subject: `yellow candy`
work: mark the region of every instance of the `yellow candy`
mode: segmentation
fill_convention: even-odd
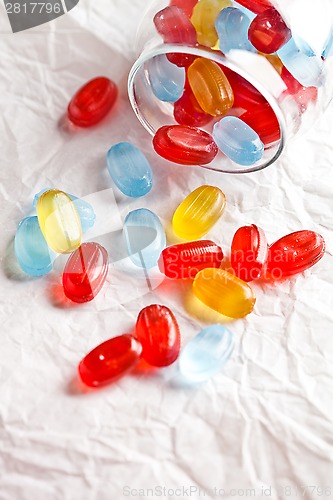
[[[232,4],[230,0],[200,0],[194,7],[191,21],[197,32],[197,39],[200,44],[208,47],[212,47],[216,44],[218,37],[215,27],[215,21],[220,11],[226,7],[230,7]]]
[[[228,317],[235,318],[241,318],[252,312],[256,300],[253,292],[249,285],[235,276],[222,269],[208,268],[201,271],[197,274],[193,283],[193,291],[196,297],[209,307]]]
[[[81,221],[75,206],[67,194],[58,190],[54,189],[45,192],[39,198],[37,204],[37,212],[40,228],[49,247],[57,253],[70,253],[76,250],[81,244],[82,234]]]
[[[224,193],[219,188],[212,186],[205,185],[198,188],[189,194],[178,207],[174,213],[172,223],[174,232],[181,238],[188,240],[196,240],[206,234],[215,224],[221,216],[225,208],[226,200]]]
[[[204,58],[197,58],[188,69],[188,80],[192,90],[201,108],[207,113],[213,116],[219,116],[223,115],[233,106],[234,100],[234,96],[232,88],[227,78],[221,68],[216,63]]]

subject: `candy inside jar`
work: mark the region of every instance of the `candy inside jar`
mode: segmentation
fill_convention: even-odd
[[[289,2],[256,0],[237,2],[226,0],[173,0],[169,1],[154,1],[148,10],[138,33],[137,45],[140,55],[129,75],[128,86],[130,101],[137,116],[143,125],[154,138],[153,143],[156,153],[177,164],[193,164],[192,158],[198,157],[198,165],[221,172],[241,173],[259,170],[273,163],[280,155],[287,141],[299,131],[308,129],[333,98],[333,87],[329,83],[332,76],[332,58],[327,47],[330,42],[331,24],[323,12],[309,12],[300,0]],[[161,130],[164,126],[185,139],[184,148],[181,139],[175,148],[165,150]],[[210,148],[205,154],[202,144],[203,133]],[[218,151],[216,155],[211,154],[214,142]],[[185,137],[191,137],[191,143],[186,142]],[[199,142],[194,145],[195,136]]]

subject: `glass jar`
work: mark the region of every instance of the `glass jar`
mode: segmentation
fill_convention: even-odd
[[[282,152],[287,141],[302,131],[309,129],[327,107],[333,96],[333,57],[329,57],[332,50],[333,0],[246,0],[239,0],[240,3],[224,0],[202,0],[198,2],[223,2],[231,9],[237,9],[236,14],[242,13],[247,22],[251,22],[258,15],[244,7],[253,4],[269,4],[278,11],[290,32],[291,38],[274,54],[264,54],[251,45],[245,49],[241,45],[220,51],[221,41],[217,46],[214,36],[209,40],[201,36],[200,43],[167,43],[171,39],[157,31],[156,18],[166,8],[180,9],[183,4],[190,9],[197,0],[156,0],[150,5],[145,13],[138,31],[136,44],[137,58],[130,72],[128,80],[128,93],[133,110],[144,127],[153,136],[161,126],[177,124],[174,115],[174,102],[160,101],[153,92],[149,70],[153,58],[166,58],[175,63],[176,54],[183,54],[176,59],[177,66],[183,66],[187,72],[189,64],[197,58],[204,58],[212,61],[241,82],[247,81],[247,86],[259,96],[256,107],[257,111],[265,100],[275,115],[274,119],[279,131],[273,140],[264,141],[264,151],[261,159],[250,165],[239,164],[232,161],[220,151],[214,160],[204,167],[217,171],[231,173],[242,173],[260,170],[275,162]],[[302,67],[300,76],[288,62],[288,46],[298,50],[306,63]],[[249,109],[237,106],[231,108],[226,114],[243,118],[244,114]],[[209,124],[199,127],[212,134],[214,122],[221,120],[222,116],[212,116]],[[193,14],[188,12],[187,17],[193,22]],[[231,34],[238,34],[238,27]],[[179,59],[188,61],[179,64]]]

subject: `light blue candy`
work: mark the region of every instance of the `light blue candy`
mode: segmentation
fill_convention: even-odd
[[[160,101],[171,102],[175,102],[180,99],[183,93],[185,84],[186,74],[185,69],[172,64],[165,55],[160,55],[152,58],[148,63],[149,80],[151,84],[151,88],[154,94]]]
[[[157,265],[158,260],[162,251],[166,245],[166,237],[164,228],[159,219],[153,212],[145,208],[140,208],[129,213],[126,217],[124,224],[124,233],[128,254],[133,263],[139,267],[149,269]]]
[[[83,233],[87,232],[90,228],[94,226],[96,218],[93,208],[89,203],[73,195],[68,194],[75,206],[77,210],[80,217],[82,229]],[[45,188],[35,195],[33,202],[33,206],[36,207],[38,199],[43,193],[50,190],[52,188]]]
[[[16,232],[14,246],[16,258],[22,270],[31,276],[41,276],[46,274],[52,270],[53,265],[56,255],[48,246],[40,229],[37,216],[33,216],[25,218],[21,221]]]
[[[203,382],[209,379],[216,373],[221,370],[231,355],[234,348],[234,336],[228,329],[221,325],[217,324],[208,327],[204,329],[187,343],[181,352],[179,359],[179,369],[184,378],[191,382],[196,383]]]
[[[262,158],[264,150],[264,145],[260,139],[258,134],[249,126],[239,118],[232,116],[228,116],[223,118],[214,125],[213,132],[213,137],[219,149],[228,157],[233,161],[238,164],[247,166],[252,165]]]
[[[324,63],[322,59],[314,54],[312,50],[305,42],[301,42],[301,40],[298,36],[297,38],[291,38],[282,48],[277,51],[277,54],[285,66],[295,79],[305,87],[313,86],[318,87],[322,86],[325,82]]]
[[[151,190],[152,184],[152,171],[149,162],[143,153],[136,147],[132,144],[126,142],[122,142],[111,147],[107,154],[107,167],[110,175],[116,185],[120,190],[124,194],[131,197],[140,197],[145,195]]]
[[[322,57],[325,59],[330,56],[333,56],[333,27],[325,43],[324,49],[322,53]]]
[[[230,50],[235,49],[258,52],[248,39],[248,31],[251,21],[251,19],[240,9],[233,7],[227,7],[222,10],[215,21],[215,27],[218,34],[220,50],[224,53],[228,53]]]

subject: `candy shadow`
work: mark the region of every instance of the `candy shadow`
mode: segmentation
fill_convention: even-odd
[[[6,277],[11,280],[15,281],[22,282],[32,281],[43,277],[44,276],[38,277],[34,277],[27,274],[23,272],[18,263],[15,256],[14,244],[15,238],[13,238],[9,243],[6,249],[3,259],[2,264],[2,268]]]
[[[51,303],[54,307],[62,309],[73,309],[77,308],[81,306],[82,308],[82,304],[74,302],[67,298],[65,295],[61,279],[59,276],[50,276],[49,283],[47,289],[47,293]]]

